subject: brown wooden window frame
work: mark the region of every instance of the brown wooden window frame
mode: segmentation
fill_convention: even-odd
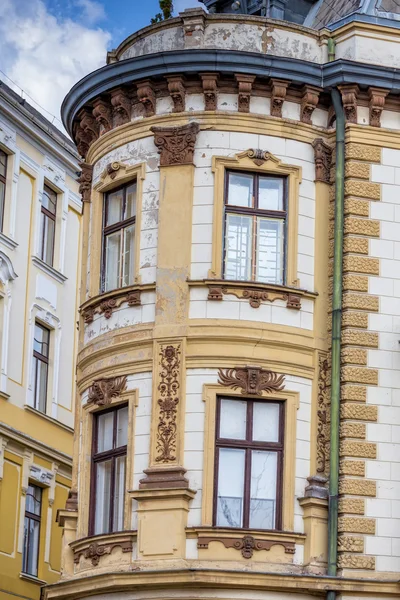
[[[43,494],[43,489],[35,484],[29,482],[28,491],[30,486],[40,491],[39,508],[39,514],[33,513],[25,509],[24,520],[24,533],[27,529],[27,538],[24,537],[22,559],[22,572],[35,577],[38,577],[39,561],[40,539],[41,529]],[[30,532],[29,527],[26,529],[26,520],[30,521],[32,520],[39,524],[36,552],[37,553],[36,560],[36,573],[32,573],[28,570],[29,556],[29,552]],[[32,494],[26,493],[27,497],[29,495],[33,497],[35,502],[36,500]]]
[[[115,470],[116,459],[122,456],[127,457],[127,444],[120,447],[115,447],[117,438],[118,416],[118,411],[128,407],[127,403],[119,404],[110,408],[94,413],[93,418],[93,431],[92,442],[91,465],[90,499],[89,508],[89,535],[94,535],[95,529],[96,507],[96,491],[97,463],[104,462],[110,460],[112,461],[110,484],[109,528],[109,532],[104,532],[104,534],[114,533],[113,525],[114,515],[115,483],[116,483]],[[113,418],[113,449],[102,452],[97,452],[98,440],[98,431],[99,417],[107,413],[114,413]],[[125,481],[124,490],[126,486],[126,461],[125,464]]]
[[[7,180],[6,182],[7,177],[8,159],[8,154],[1,149],[0,150],[0,154],[4,156],[5,158],[5,175],[0,174],[0,180],[4,185],[4,191],[3,196],[0,200],[0,232],[3,232],[4,218],[5,204],[7,185]]]
[[[51,195],[47,193],[47,189],[53,195],[55,195],[55,211],[53,214],[50,210],[43,206],[43,200],[41,206],[41,227],[40,232],[41,236],[40,245],[40,259],[47,264],[53,268],[54,260],[55,241],[56,235],[56,225],[57,211],[58,195],[55,190],[45,183],[43,187],[43,194]],[[52,261],[48,262],[45,257],[45,239],[46,241],[45,227],[46,219],[49,219],[53,224],[54,229],[51,252],[51,260]]]
[[[284,462],[285,402],[280,400],[252,399],[243,397],[224,395],[217,395],[216,412],[215,449],[214,478],[213,517],[213,526],[225,528],[226,526],[217,525],[218,492],[219,476],[219,449],[224,448],[245,450],[244,484],[243,495],[243,520],[242,527],[233,529],[249,529],[251,486],[251,452],[255,450],[277,452],[277,479],[275,518],[275,527],[271,530],[276,531],[282,530],[283,474]],[[221,403],[223,399],[235,401],[245,401],[247,405],[246,420],[246,440],[239,440],[219,437],[221,418]],[[255,403],[274,404],[279,404],[279,421],[278,442],[253,441],[252,437],[253,433],[253,408]]]
[[[101,292],[112,291],[112,290],[105,290],[106,284],[105,278],[106,276],[106,261],[107,257],[106,252],[106,244],[107,236],[111,234],[126,228],[132,225],[136,226],[137,216],[137,203],[135,215],[124,220],[111,224],[113,225],[106,226],[108,213],[108,199],[110,195],[122,190],[123,191],[122,214],[124,214],[127,200],[127,189],[131,186],[136,183],[136,203],[137,201],[137,180],[135,177],[134,179],[117,187],[110,190],[104,194],[103,209],[102,244],[102,257],[101,280]],[[118,278],[119,280],[119,285],[116,289],[127,286],[122,286],[122,275],[120,271]],[[135,226],[135,238],[138,233]],[[134,261],[139,258],[134,256]],[[121,254],[123,247],[121,243]],[[121,270],[122,268],[122,259],[121,261]],[[133,264],[130,268],[134,268]]]
[[[34,376],[34,387],[33,404],[35,409],[46,414],[47,404],[48,385],[49,367],[50,341],[51,335],[51,330],[37,321],[35,321],[34,326],[34,343],[36,338],[35,339],[36,327],[37,327],[47,332],[48,336],[48,342],[44,344],[47,345],[47,355],[37,351],[38,350],[33,349],[33,357],[37,359],[35,363]],[[38,360],[46,364],[46,389],[44,397],[45,399],[45,404],[44,411],[41,410],[39,406],[40,405],[39,400],[37,397],[38,364],[38,363]]]
[[[257,217],[278,219],[283,221],[283,238],[282,283],[277,283],[277,285],[285,285],[286,281],[287,261],[287,242],[288,220],[288,177],[284,176],[266,173],[258,173],[245,170],[225,169],[224,197],[223,242],[222,268],[223,278],[226,279],[226,258],[227,246],[226,242],[227,232],[227,214],[234,214],[252,216],[252,238],[251,279],[247,280],[236,280],[239,281],[250,281],[256,283],[268,283],[256,279],[257,263],[256,249],[257,245]],[[284,210],[280,211],[267,210],[258,208],[259,200],[259,182],[260,178],[267,178],[280,180],[283,184],[283,206]],[[251,208],[238,206],[233,204],[229,204],[229,178],[230,174],[244,175],[253,177],[253,195],[252,199],[253,205]]]

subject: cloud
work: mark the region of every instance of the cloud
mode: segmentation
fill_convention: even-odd
[[[111,38],[111,33],[99,28],[94,29],[68,18],[63,20],[50,14],[42,0],[32,0],[28,3],[23,0],[0,0],[0,69],[38,103],[56,117],[60,117],[60,106],[63,99],[72,86],[85,75],[105,64],[107,47]],[[101,13],[92,0],[79,0],[83,8],[91,11],[91,18],[99,19]]]
[[[99,22],[104,20],[106,18],[106,14],[104,8],[100,3],[93,0],[75,0],[75,5],[81,9],[82,9],[82,18],[87,25],[92,25]]]

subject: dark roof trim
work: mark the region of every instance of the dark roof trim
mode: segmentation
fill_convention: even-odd
[[[162,76],[169,73],[194,73],[214,71],[231,74],[239,72],[256,75],[260,77],[286,79],[299,84],[303,83],[329,89],[343,83],[357,83],[362,86],[379,86],[396,92],[400,92],[400,69],[389,68],[377,65],[366,64],[353,61],[339,60],[323,65],[295,59],[240,51],[208,49],[204,50],[191,49],[158,53],[136,57],[108,65],[88,75],[75,85],[64,100],[61,110],[64,125],[72,136],[72,125],[77,112],[86,104],[99,95],[117,86],[153,76]]]
[[[400,29],[400,20],[381,16],[376,16],[365,14],[361,14],[357,12],[346,16],[333,23],[324,26],[331,31],[336,30],[350,23],[358,23],[356,22],[378,25],[382,27],[389,27],[393,28]]]

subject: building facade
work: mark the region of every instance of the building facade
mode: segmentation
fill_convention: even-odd
[[[75,364],[77,341],[76,313],[78,305],[80,238],[82,205],[77,181],[78,157],[72,142],[24,100],[1,82],[0,91],[0,344],[1,365],[0,386],[0,599],[7,600],[15,597],[39,600],[42,584],[56,582],[60,578],[62,532],[56,522],[57,510],[65,505],[71,485],[75,386]]]
[[[398,75],[400,66],[399,15],[385,3],[312,3],[301,24],[285,12],[279,20],[248,13],[242,3],[234,15],[225,10],[232,2],[207,2],[214,14],[196,8],[131,35],[108,55],[108,65],[78,82],[63,103],[63,119],[83,158],[81,184],[84,203],[76,439],[71,503],[58,517],[64,528],[62,580],[44,589],[46,600],[76,598],[240,598],[286,600],[294,594],[299,598],[382,599],[399,597],[400,546],[399,405],[399,257],[400,113]]]

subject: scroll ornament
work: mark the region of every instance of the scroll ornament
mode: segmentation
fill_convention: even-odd
[[[161,346],[159,355],[160,359],[160,381],[157,389],[159,393],[158,404],[159,410],[156,441],[157,463],[170,463],[176,461],[177,425],[177,420],[180,388],[181,348],[180,344],[176,345]]]
[[[262,392],[270,393],[283,390],[285,386],[284,380],[285,376],[274,372],[257,367],[246,366],[248,367],[239,367],[228,369],[219,369],[219,378],[218,382],[225,387],[231,387],[234,389],[241,389],[241,393],[245,395],[255,395],[262,396]]]

